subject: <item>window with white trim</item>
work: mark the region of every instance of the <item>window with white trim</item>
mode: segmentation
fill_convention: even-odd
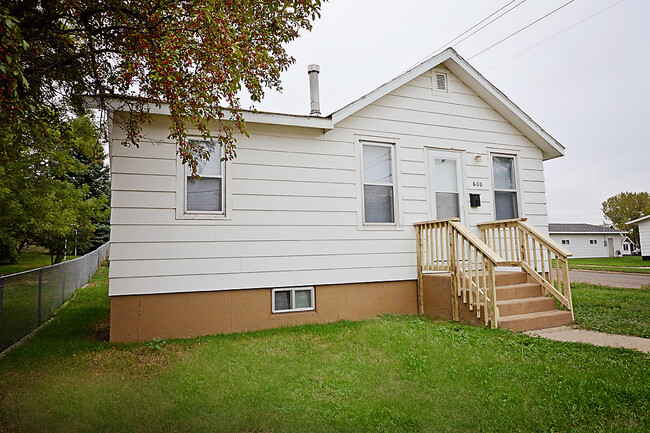
[[[629,247],[627,243],[624,243],[623,245],[623,249],[624,251],[628,251],[629,249]]]
[[[315,309],[314,288],[312,287],[301,287],[295,288],[272,289],[272,312],[275,313],[289,312],[308,311]]]
[[[395,224],[395,200],[394,157],[394,144],[370,142],[362,142],[362,154],[363,220],[365,224]]]
[[[561,240],[561,242],[563,245],[567,245],[570,244],[569,240]]]
[[[494,155],[492,159],[494,184],[495,206],[495,220],[504,220],[518,218],[518,208],[517,187],[515,171],[515,158],[511,156],[499,155]]]
[[[590,240],[590,244],[592,245],[596,245],[597,244],[597,240]]]
[[[220,146],[218,151],[213,151],[208,161],[203,160],[199,160],[197,171],[198,178],[192,178],[191,168],[185,167],[185,212],[192,213],[219,214],[224,214],[224,177],[225,165],[222,159],[222,154]],[[203,143],[209,148],[215,146],[210,143]]]

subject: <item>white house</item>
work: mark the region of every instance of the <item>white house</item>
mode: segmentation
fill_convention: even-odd
[[[111,247],[110,259],[111,337],[112,341],[143,340],[252,330],[292,324],[364,318],[387,312],[416,313],[416,250],[414,222],[456,216],[476,234],[478,222],[523,217],[544,233],[548,230],[543,161],[563,156],[564,148],[453,50],[449,48],[328,116],[308,116],[247,112],[245,117],[250,138],[238,137],[236,160],[219,162],[219,151],[200,169],[202,180],[193,180],[177,156],[175,143],[168,139],[168,109],[152,107],[153,121],[144,128],[140,148],[120,146],[124,133],[114,125],[110,145],[112,184]],[[116,105],[113,117],[127,115]]]
[[[627,256],[631,255],[635,248],[635,245],[633,241],[627,236],[623,235],[622,238],[622,255]]]
[[[638,225],[639,231],[639,241],[641,253],[643,260],[650,260],[650,215],[649,215],[633,220],[626,224],[634,224]]]
[[[573,258],[615,257],[631,253],[629,244],[625,242],[627,232],[607,226],[578,223],[549,223],[548,230],[550,237],[556,242],[573,253]],[[623,248],[626,244],[628,248],[628,252]]]

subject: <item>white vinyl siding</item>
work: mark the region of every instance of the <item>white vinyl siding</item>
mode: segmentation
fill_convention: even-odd
[[[144,125],[143,134],[152,141],[142,140],[140,148],[122,147],[120,131],[115,131],[111,141],[112,205],[110,295],[310,286],[366,282],[414,280],[417,276],[414,222],[430,219],[428,149],[462,151],[466,190],[461,199],[468,200],[467,192],[481,194],[481,208],[468,208],[466,225],[477,234],[476,223],[492,220],[494,210],[490,152],[518,155],[521,216],[546,233],[547,222],[542,152],[451,73],[447,72],[448,94],[433,93],[431,72],[424,74],[335,125],[335,129],[325,132],[315,129],[247,123],[250,138],[238,137],[236,159],[226,164],[224,182],[226,219],[185,219],[176,212],[184,178],[183,167],[176,157],[174,144],[168,141],[168,118],[154,114],[151,125]],[[363,227],[359,137],[373,137],[371,141],[394,143],[394,170],[395,222],[392,228],[383,225],[378,229]]]

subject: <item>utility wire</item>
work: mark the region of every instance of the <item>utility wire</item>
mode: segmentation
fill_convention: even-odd
[[[459,43],[463,40],[480,30],[484,27],[488,25],[492,22],[504,15],[525,2],[527,0],[524,0],[520,3],[516,5],[491,21],[464,38],[461,41],[455,42],[458,38],[460,38],[499,12],[513,3],[518,0],[512,0],[491,14],[486,17],[463,32],[457,36],[433,51],[435,53],[442,49]]]
[[[515,32],[504,38],[486,48],[470,57],[469,57],[468,61],[496,46],[526,29],[551,15],[565,7],[574,2],[576,0],[571,0],[566,3],[550,12],[540,18],[525,26]]]
[[[457,36],[452,39],[435,50],[425,57],[421,59],[415,63],[417,65],[428,59],[446,47],[456,45],[493,22],[500,18],[522,4],[528,0],[522,1],[510,9],[506,11],[489,22],[465,37],[460,41],[453,43],[458,39],[498,13],[509,6],[517,0],[511,0],[511,1],[495,11]]]
[[[586,18],[543,40],[537,43],[498,63],[488,68],[483,70],[483,72],[486,72],[497,67],[506,62],[534,48],[555,37],[575,27],[596,16],[625,1],[626,0],[619,0],[619,1],[593,14]]]

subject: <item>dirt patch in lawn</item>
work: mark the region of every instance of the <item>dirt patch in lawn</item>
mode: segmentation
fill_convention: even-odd
[[[110,320],[105,320],[107,321],[100,322],[95,325],[93,331],[93,335],[97,341],[105,341],[103,342],[109,341],[110,337]]]

